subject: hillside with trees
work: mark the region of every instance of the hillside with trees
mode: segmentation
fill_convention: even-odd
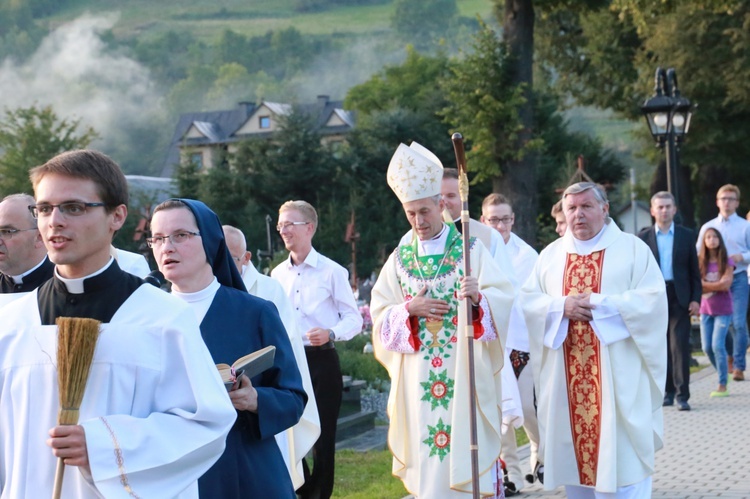
[[[316,240],[321,249],[343,263],[350,261],[349,248],[341,242],[353,212],[360,232],[358,270],[361,276],[376,268],[407,226],[383,179],[388,160],[399,142],[417,141],[435,150],[446,166],[453,165],[448,134],[459,129],[467,139],[473,207],[492,189],[509,193],[518,211],[518,232],[539,247],[550,239],[548,211],[579,154],[585,155],[588,175],[612,186],[613,204],[628,199],[628,188],[620,188],[626,168],[639,167],[639,195],[646,201],[650,192],[664,187],[663,151],[656,150],[639,113],[640,104],[652,93],[653,72],[657,65],[677,68],[683,93],[698,105],[682,156],[685,200],[681,207],[685,219],[699,221],[715,213],[712,201],[717,185],[730,181],[750,190],[742,171],[747,155],[750,7],[738,0],[651,3],[639,0],[325,0],[181,2],[16,0],[0,2],[0,105],[11,118],[21,109],[51,110],[62,123],[78,125],[81,137],[114,157],[129,173],[158,174],[176,118],[182,113],[233,108],[239,101],[311,102],[319,93],[346,100],[347,107],[357,112],[357,126],[345,148],[333,150],[317,143],[317,131],[305,116],[292,113],[274,143],[249,141],[235,154],[222,158],[200,182],[189,165],[179,172],[182,194],[203,198],[227,220],[259,238],[266,231],[263,222],[286,198],[304,198],[318,204],[323,222]],[[13,176],[2,170],[0,184]]]

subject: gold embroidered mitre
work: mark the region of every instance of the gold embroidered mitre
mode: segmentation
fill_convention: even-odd
[[[414,149],[401,143],[390,161],[387,173],[387,182],[402,203],[440,195],[443,169],[439,161],[437,163]],[[422,146],[418,146],[425,150]]]

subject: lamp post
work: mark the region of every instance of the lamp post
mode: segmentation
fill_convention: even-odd
[[[641,108],[657,147],[665,147],[666,153],[667,190],[675,196],[675,205],[679,207],[678,187],[679,183],[679,159],[678,154],[679,146],[688,132],[692,114],[690,101],[680,94],[675,68],[664,69],[660,67],[656,69],[655,78],[654,96],[646,100]]]

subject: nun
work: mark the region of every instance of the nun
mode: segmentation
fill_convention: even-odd
[[[152,236],[148,240],[159,269],[172,284],[172,294],[186,301],[197,316],[202,336],[215,363],[231,364],[240,357],[270,345],[277,347],[273,367],[250,379],[243,374],[228,393],[239,417],[227,437],[226,449],[220,459],[199,480],[200,497],[240,498],[249,497],[296,498],[281,452],[273,436],[296,424],[302,415],[307,399],[289,339],[274,303],[249,295],[228,250],[219,217],[202,202],[188,199],[170,199],[156,206],[151,223]]]

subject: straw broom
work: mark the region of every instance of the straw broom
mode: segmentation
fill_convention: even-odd
[[[78,423],[79,411],[86,385],[99,333],[100,322],[94,319],[61,317],[56,320],[58,328],[58,339],[57,360],[59,395],[59,409],[57,421],[58,425],[74,425]],[[58,458],[52,499],[59,499],[61,494],[65,466],[62,458]]]

